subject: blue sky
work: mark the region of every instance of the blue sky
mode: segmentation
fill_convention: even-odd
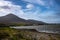
[[[41,21],[49,23],[60,23],[60,0],[0,0],[0,16],[4,16],[10,13],[17,15],[19,17],[26,19],[32,19]]]

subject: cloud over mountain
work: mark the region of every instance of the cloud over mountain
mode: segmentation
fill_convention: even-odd
[[[22,14],[21,7],[22,6],[16,5],[15,5],[11,2],[10,1],[0,0],[0,16],[3,16],[10,13],[15,13],[16,11]]]
[[[26,19],[33,19],[46,22],[53,23],[60,23],[60,8],[59,1],[57,0],[0,0],[0,16],[2,16],[6,15],[10,13],[12,13],[18,16],[19,17]]]

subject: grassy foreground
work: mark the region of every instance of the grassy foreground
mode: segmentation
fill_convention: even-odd
[[[58,34],[53,34],[41,33],[38,32],[33,30],[25,30],[21,29],[23,30],[18,30],[9,28],[5,27],[7,28],[0,28],[0,40],[60,40],[60,35]]]

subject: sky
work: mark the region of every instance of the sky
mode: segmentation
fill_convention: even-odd
[[[4,16],[11,13],[16,15],[21,18],[28,19],[32,19],[45,22],[50,23],[60,23],[60,0],[0,0],[0,16]]]

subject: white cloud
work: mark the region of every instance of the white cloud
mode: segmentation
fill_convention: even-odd
[[[54,5],[54,0],[22,0],[25,1],[36,4],[44,6],[48,8],[52,7],[50,6],[54,6],[53,3]]]
[[[27,2],[39,4],[44,5],[43,1],[41,0],[24,0],[22,1],[27,1]]]
[[[33,9],[34,7],[34,5],[32,4],[27,4],[26,8],[29,9]]]
[[[57,15],[56,15],[54,11],[47,11],[43,13],[38,15],[39,17],[39,19],[37,19],[48,23],[60,23],[59,19],[60,21],[60,17]]]
[[[6,15],[10,13],[16,14],[18,13],[22,15],[23,15],[23,11],[21,10],[21,6],[12,4],[12,2],[8,1],[0,0],[0,16],[2,16]]]
[[[11,2],[2,0],[3,1],[0,0],[0,6],[8,6],[6,5],[10,6],[12,3]]]

